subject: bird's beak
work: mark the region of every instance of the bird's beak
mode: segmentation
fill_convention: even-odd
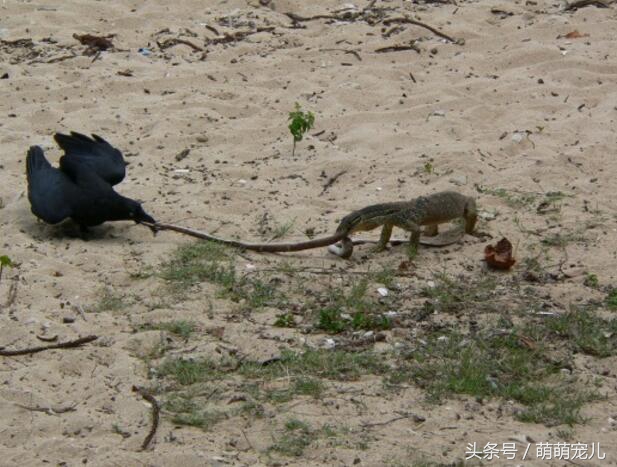
[[[145,213],[144,213],[134,220],[138,223],[143,223],[143,222],[152,224],[156,224],[156,219],[155,221],[152,217]]]
[[[142,212],[139,216],[139,217],[135,219],[135,222],[139,224],[143,223],[149,228],[150,228],[154,235],[158,232],[158,228],[156,226],[156,220],[144,212]]]

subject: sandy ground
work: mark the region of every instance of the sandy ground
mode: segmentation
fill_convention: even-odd
[[[567,13],[560,1],[458,1],[458,5],[394,0],[375,3],[387,17],[413,16],[462,41],[454,45],[417,26],[321,19],[295,26],[285,12],[301,15],[335,14],[346,2],[274,0],[269,7],[254,1],[78,1],[38,2],[10,0],[0,3],[0,81],[0,254],[8,254],[20,267],[6,271],[0,286],[2,304],[16,283],[15,299],[0,309],[0,344],[10,348],[41,344],[36,335],[58,336],[61,341],[96,333],[100,339],[78,350],[57,350],[0,361],[0,449],[3,465],[257,465],[265,463],[284,465],[412,465],[411,450],[440,463],[464,458],[466,443],[503,443],[514,437],[556,443],[555,428],[518,422],[488,404],[477,408],[473,399],[455,398],[442,405],[424,406],[422,390],[411,386],[395,396],[385,396],[379,383],[368,377],[346,387],[333,383],[323,402],[301,401],[270,420],[228,419],[208,432],[174,425],[164,417],[151,450],[138,450],[150,424],[149,407],[130,388],[148,383],[147,367],[139,355],[161,332],[133,333],[135,325],[152,320],[193,319],[204,329],[225,324],[225,343],[258,360],[278,354],[282,331],[271,326],[273,315],[259,314],[252,321],[230,320],[235,303],[213,297],[213,287],[206,285],[171,307],[151,306],[159,279],[135,280],[130,274],[161,263],[185,238],[169,232],[153,237],[147,229],[127,223],[104,224],[85,243],[66,228],[43,225],[31,214],[25,191],[25,153],[29,145],[42,144],[53,163],[61,156],[51,137],[58,130],[100,134],[122,150],[130,163],[128,177],[117,190],[140,201],[154,218],[254,241],[260,239],[259,223],[282,224],[295,219],[289,238],[302,239],[307,227],[319,234],[331,233],[342,215],[371,203],[406,199],[443,189],[456,189],[476,197],[485,217],[478,229],[495,238],[507,234],[523,259],[536,238],[527,229],[546,234],[583,228],[588,241],[567,246],[569,279],[546,292],[561,307],[590,295],[581,285],[584,272],[596,273],[601,284],[616,284],[616,144],[617,60],[615,48],[616,9],[591,6]],[[272,440],[273,422],[297,412],[316,424],[345,418],[351,425],[391,419],[398,410],[412,410],[427,418],[420,426],[408,419],[372,428],[367,450],[316,444],[300,459],[284,458],[274,461],[263,454]],[[611,464],[617,463],[615,440],[615,358],[580,363],[591,374],[604,374],[610,398],[584,407],[588,422],[575,428],[576,441],[600,442]],[[436,271],[480,268],[484,239],[469,237],[460,245],[443,250],[427,250],[417,259],[418,281]],[[492,192],[479,193],[475,186],[538,193],[560,191],[573,195],[562,202],[560,221],[549,221],[533,208],[511,206]],[[290,262],[347,269],[399,263],[405,256],[401,248],[367,258],[362,246],[350,263],[335,260],[323,250],[290,255]],[[292,157],[286,116],[296,101],[316,114],[316,125]],[[88,57],[72,34],[114,34],[115,50]],[[118,312],[91,313],[104,288],[140,299]],[[204,332],[197,340],[201,353],[213,352],[221,342]],[[27,410],[22,407],[76,407],[74,411],[54,415]],[[245,37],[206,44],[204,39],[266,28]],[[381,47],[410,44],[415,39],[419,51],[375,52]],[[250,254],[252,263],[267,267],[272,257]],[[169,38],[182,38],[203,50],[181,43],[160,49]],[[282,337],[297,344],[304,336],[291,328]],[[125,439],[111,428],[117,423],[131,435]],[[324,192],[323,185],[338,172],[345,172]],[[191,152],[179,162],[175,156],[186,148]],[[354,396],[362,400],[362,411],[351,401]],[[458,415],[470,410],[476,415],[470,419]],[[575,30],[583,37],[562,37]],[[87,320],[74,310],[82,306]]]

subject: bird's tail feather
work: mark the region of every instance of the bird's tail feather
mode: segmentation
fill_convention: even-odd
[[[41,147],[37,146],[31,146],[27,153],[26,164],[26,168],[27,176],[30,177],[34,171],[50,166],[49,162],[45,159],[44,153]]]

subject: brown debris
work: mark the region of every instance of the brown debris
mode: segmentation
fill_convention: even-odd
[[[86,55],[93,55],[98,52],[113,49],[114,45],[111,39],[116,36],[114,34],[110,34],[106,36],[98,36],[89,34],[85,34],[81,35],[74,33],[72,37],[79,41],[82,45],[86,45],[88,47],[84,53]]]
[[[512,255],[512,244],[508,239],[504,237],[495,245],[487,245],[484,252],[485,256],[485,260],[489,267],[500,270],[509,270],[516,262]]]
[[[266,26],[264,27],[258,27],[253,30],[241,31],[237,31],[232,34],[226,33],[222,36],[211,39],[206,39],[207,44],[218,44],[231,43],[239,41],[244,39],[250,35],[256,34],[262,32],[273,32],[276,28],[273,26]]]
[[[585,33],[585,34],[580,33],[578,30],[574,30],[564,35],[561,35],[556,38],[560,39],[558,38],[574,39],[586,37],[589,37],[589,34]]]
[[[157,44],[160,49],[164,50],[170,47],[180,44],[186,45],[190,47],[195,51],[199,51],[203,52],[204,50],[203,48],[187,40],[179,38],[171,38],[164,41],[157,41]]]

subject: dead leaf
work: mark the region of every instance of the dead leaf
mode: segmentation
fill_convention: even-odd
[[[512,245],[510,241],[504,237],[494,246],[489,244],[485,248],[485,260],[491,268],[502,270],[508,270],[514,265],[516,261],[512,256]]]
[[[586,33],[584,34],[580,33],[578,30],[574,30],[570,32],[560,37],[562,37],[568,39],[575,39],[580,38],[587,37],[590,35]]]

